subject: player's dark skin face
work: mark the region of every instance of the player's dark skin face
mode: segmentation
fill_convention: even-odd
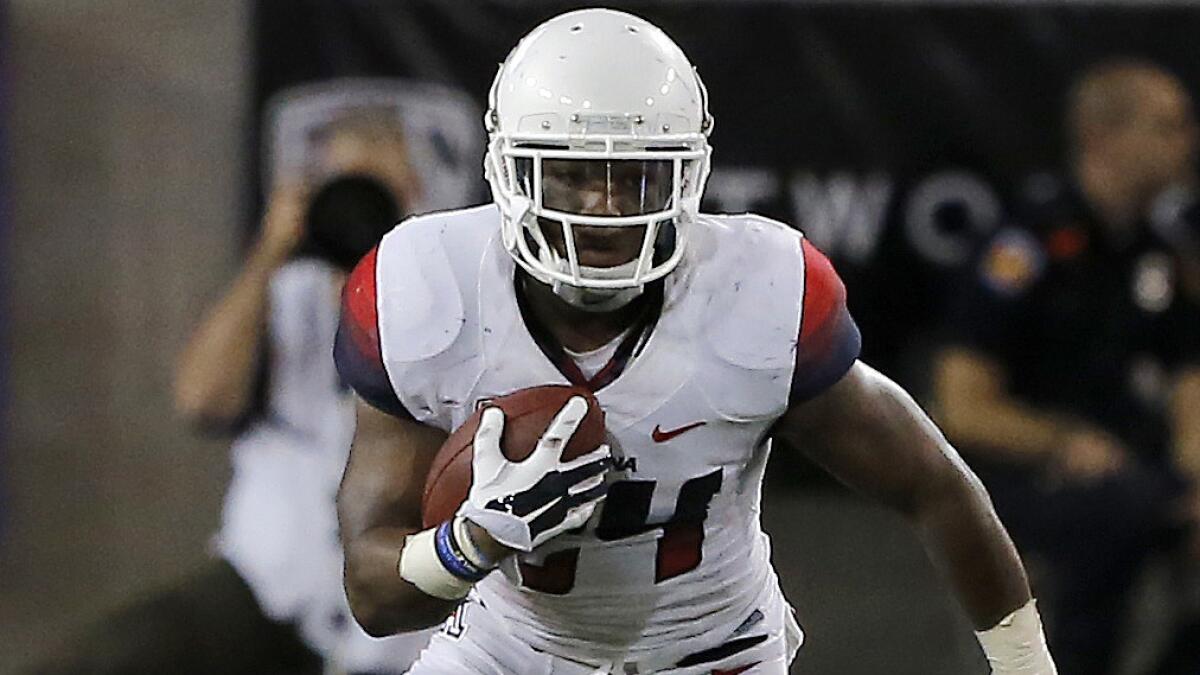
[[[607,227],[573,226],[573,234],[580,265],[590,267],[612,267],[629,262],[639,255],[645,234],[645,226],[623,227]],[[546,240],[563,258],[567,257],[565,241],[561,226],[558,222],[542,220],[541,225]]]
[[[632,216],[660,210],[666,206],[670,198],[672,184],[670,163],[665,161],[643,161],[627,160],[605,161],[555,160],[549,159],[543,161],[542,173],[544,206],[549,209],[588,216]],[[612,267],[629,262],[639,255],[645,234],[645,226],[596,226],[574,225],[572,230],[580,265],[592,267]],[[568,257],[561,223],[542,219],[541,226],[548,243],[563,257]]]
[[[546,160],[543,166],[545,207],[565,212],[599,216],[629,216],[662,209],[669,197],[671,185],[669,164],[664,162],[582,162]],[[601,313],[584,311],[565,302],[546,285],[525,279],[523,291],[536,318],[566,347],[577,350],[589,350],[607,343],[631,324],[642,311],[642,303],[636,300],[614,311]],[[646,226],[590,226],[574,225],[572,231],[580,264],[589,267],[611,267],[627,263],[640,255]],[[566,243],[560,222],[543,219],[540,224],[547,242],[563,259],[567,257]]]

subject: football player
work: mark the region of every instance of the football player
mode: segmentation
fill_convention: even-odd
[[[980,484],[913,400],[886,377],[857,360],[861,338],[845,304],[845,288],[827,259],[797,231],[759,216],[701,214],[698,207],[709,168],[711,119],[703,86],[683,52],[659,28],[626,13],[594,8],[557,16],[525,37],[503,63],[490,92],[485,170],[494,203],[415,218],[392,232],[357,266],[346,287],[335,355],[340,372],[359,394],[357,431],[338,499],[347,593],[357,620],[375,636],[432,625],[453,614],[411,673],[785,673],[802,638],[770,563],[769,541],[758,525],[761,479],[773,437],[800,448],[841,480],[911,517],[973,621],[994,673],[1054,673],[1021,562]],[[419,509],[425,475],[440,445],[484,400],[524,388],[564,382],[592,390],[605,410],[609,443],[568,463],[558,455],[586,409],[578,396],[562,409],[526,461],[510,464],[499,448],[505,415],[487,407],[474,440],[473,485],[456,518],[425,530]]]

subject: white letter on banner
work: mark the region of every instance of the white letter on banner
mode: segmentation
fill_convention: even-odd
[[[763,168],[737,167],[733,168],[723,167],[713,171],[705,190],[705,201],[719,212],[736,213],[753,211],[756,206],[775,197],[779,190],[779,180],[773,171]]]
[[[946,267],[953,267],[966,262],[977,243],[995,227],[1002,213],[1001,205],[992,188],[974,174],[959,170],[950,170],[934,174],[925,179],[910,192],[905,213],[905,228],[911,246],[927,261]],[[956,205],[963,209],[965,226],[954,230],[943,227],[942,210]]]
[[[809,171],[795,175],[790,186],[796,223],[815,244],[829,255],[859,265],[867,264],[874,254],[883,232],[888,205],[893,191],[892,181],[886,174],[874,173],[861,178],[845,172],[834,173],[824,181]]]

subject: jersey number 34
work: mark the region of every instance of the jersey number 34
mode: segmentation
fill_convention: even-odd
[[[655,581],[660,582],[694,570],[701,563],[705,521],[711,501],[722,486],[722,471],[718,469],[708,474],[688,480],[680,488],[672,518],[662,523],[648,524],[651,501],[658,482],[643,480],[620,481],[610,486],[600,519],[594,534],[601,541],[613,541],[641,534],[656,529],[663,530],[656,547]],[[522,583],[525,587],[544,593],[560,595],[568,593],[574,586],[580,549],[574,547],[547,555],[540,565],[522,561],[518,563]]]

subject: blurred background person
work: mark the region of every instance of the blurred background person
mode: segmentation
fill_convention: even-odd
[[[1179,545],[1195,527],[1200,469],[1200,305],[1181,288],[1179,255],[1146,222],[1151,203],[1164,189],[1191,175],[1197,140],[1193,105],[1180,81],[1153,63],[1123,59],[1104,62],[1081,75],[1068,96],[1067,127],[1072,152],[1063,175],[1032,178],[1011,222],[992,235],[960,287],[951,312],[949,343],[935,361],[935,395],[945,429],[984,480],[1020,548],[1041,556],[1048,566],[1048,636],[1063,675],[1101,675],[1116,670],[1131,588],[1152,550]],[[1186,672],[1198,672],[1200,662],[1192,662]]]
[[[422,205],[422,184],[411,162],[401,122],[389,108],[364,107],[344,111],[309,133],[313,156],[305,165],[305,176],[280,176],[280,184],[269,197],[261,233],[240,276],[200,324],[181,356],[176,375],[175,400],[181,415],[201,428],[239,432],[232,448],[233,478],[226,496],[217,547],[222,557],[250,587],[265,617],[278,623],[290,621],[306,644],[343,671],[402,673],[427,640],[427,633],[379,641],[367,637],[348,614],[341,582],[341,555],[336,548],[337,525],[331,497],[337,490],[354,422],[344,389],[330,365],[338,301],[347,272],[396,223]]]
[[[175,375],[174,402],[181,416],[200,430],[232,436],[232,473],[212,562],[183,582],[136,603],[96,626],[58,664],[41,667],[41,673],[280,673],[402,673],[428,641],[428,632],[380,640],[367,637],[350,616],[341,583],[342,568],[334,501],[354,426],[353,406],[334,369],[331,357],[341,290],[349,269],[396,223],[421,202],[421,185],[410,163],[399,119],[384,109],[348,110],[313,132],[313,155],[303,176],[284,176],[269,198],[261,229],[236,280],[201,320],[180,357]]]

